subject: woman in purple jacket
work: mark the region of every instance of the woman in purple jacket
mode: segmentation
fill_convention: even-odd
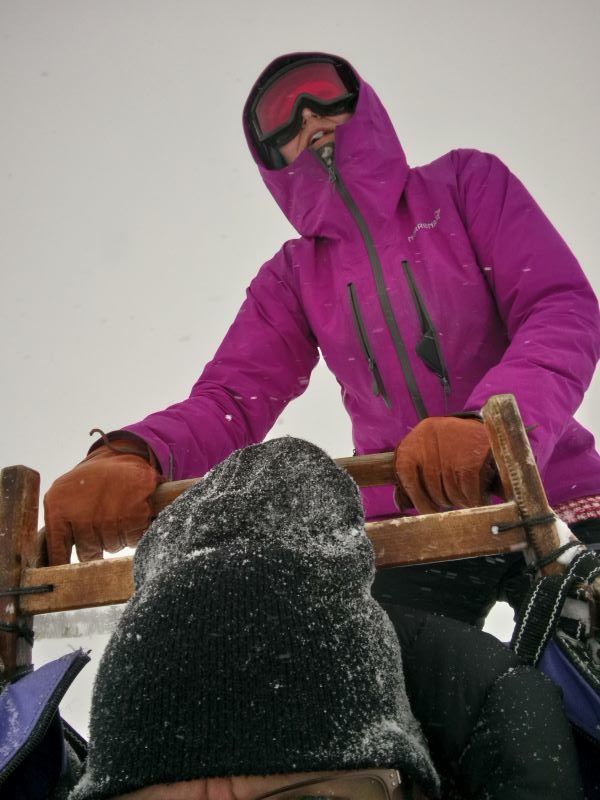
[[[320,354],[339,382],[358,455],[396,449],[400,506],[422,512],[481,504],[490,492],[489,446],[477,412],[491,395],[510,391],[516,396],[551,504],[588,541],[598,540],[600,509],[600,460],[591,434],[572,418],[592,377],[600,347],[598,303],[575,257],[521,183],[495,156],[471,150],[455,150],[423,167],[409,168],[391,121],[375,93],[343,58],[317,53],[298,53],[277,58],[257,79],[244,109],[243,122],[249,148],[267,187],[300,236],[286,243],[252,280],[244,303],[212,361],[207,364],[188,399],[111,434],[93,447],[86,460],[55,482],[46,498],[46,521],[50,559],[55,563],[67,562],[73,542],[81,558],[88,559],[136,542],[150,519],[148,496],[161,478],[179,479],[201,475],[236,449],[263,439],[287,404],[304,391]],[[455,562],[443,567],[381,571],[375,591],[382,600],[413,604],[479,624],[499,595],[516,603],[521,592],[522,557]],[[368,517],[398,513],[392,488],[366,489],[363,498]]]

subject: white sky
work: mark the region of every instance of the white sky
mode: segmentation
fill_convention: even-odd
[[[240,120],[243,101],[256,75],[276,54],[297,49],[320,49],[345,55],[377,90],[394,121],[411,164],[424,163],[457,146],[495,151],[524,181],[580,259],[597,290],[600,286],[598,107],[600,4],[595,0],[428,0],[305,0],[301,3],[179,0],[0,0],[0,255],[1,259],[0,332],[2,367],[0,465],[24,463],[41,471],[43,488],[85,455],[90,427],[115,428],[184,397],[220,341],[258,267],[294,233],[261,182],[245,146]],[[338,456],[351,454],[349,430],[334,381],[320,368],[306,396],[286,411],[273,433],[303,435]],[[600,392],[597,380],[579,416],[597,432],[594,402]]]

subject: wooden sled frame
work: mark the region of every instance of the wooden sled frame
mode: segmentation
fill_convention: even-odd
[[[482,411],[507,502],[495,505],[420,516],[394,518],[366,524],[366,532],[374,545],[377,567],[400,566],[522,551],[529,560],[544,558],[560,545],[556,526],[513,395],[497,395],[488,401]],[[32,615],[127,602],[133,591],[132,556],[53,567],[46,566],[44,531],[37,532],[39,496],[39,474],[23,465],[0,469],[0,683],[9,680],[30,666],[32,653]],[[336,460],[363,487],[394,483],[391,453]],[[164,508],[195,481],[189,480],[162,484],[152,497],[155,513]],[[553,562],[541,569],[547,575],[564,571],[560,564]]]

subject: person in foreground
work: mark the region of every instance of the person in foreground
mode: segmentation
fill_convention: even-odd
[[[491,395],[508,392],[515,394],[551,504],[584,542],[600,541],[600,460],[591,434],[572,418],[592,377],[600,351],[600,319],[596,298],[576,259],[523,185],[496,156],[474,150],[457,149],[422,167],[409,167],[395,130],[378,96],[345,59],[324,53],[292,53],[275,58],[252,86],[242,117],[249,150],[269,191],[301,236],[286,243],[258,272],[226,337],[185,400],[111,434],[95,444],[87,459],[56,481],[46,497],[46,528],[50,563],[68,563],[73,543],[83,561],[136,542],[150,521],[149,496],[160,480],[200,476],[234,450],[262,440],[288,403],[303,392],[321,354],[340,385],[343,403],[352,421],[354,446],[358,454],[396,450],[399,506],[420,513],[485,504],[493,486],[489,442],[477,414]],[[479,624],[502,593],[517,606],[523,593],[521,556],[471,560],[434,568],[414,566],[379,574],[375,592],[387,601],[417,606]],[[370,487],[362,494],[368,518],[398,513],[393,487]]]
[[[236,800],[326,798],[342,800],[399,800],[442,797],[535,800],[581,798],[573,744],[557,690],[535,670],[519,666],[516,658],[490,637],[452,620],[396,614],[395,623],[408,659],[427,659],[425,686],[413,664],[409,671],[412,686],[405,686],[399,642],[389,618],[370,593],[374,572],[374,552],[365,530],[359,491],[351,478],[317,447],[301,440],[286,437],[235,452],[160,514],[140,543],[134,558],[135,591],[101,660],[94,689],[90,726],[90,749],[85,773],[68,800]],[[411,693],[423,713],[424,730],[410,711]],[[439,634],[458,637],[446,660],[438,655],[448,644]],[[430,737],[441,784],[426,742]],[[466,654],[481,656],[471,670]]]

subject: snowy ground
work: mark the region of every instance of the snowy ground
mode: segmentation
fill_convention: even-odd
[[[32,658],[37,667],[74,649],[90,650],[91,661],[78,676],[60,705],[62,716],[87,739],[88,735],[88,723],[93,683],[100,658],[109,638],[110,633],[93,633],[57,638],[44,638],[37,636]],[[489,616],[485,629],[503,641],[509,640],[513,628],[512,611],[506,603],[498,603]]]

